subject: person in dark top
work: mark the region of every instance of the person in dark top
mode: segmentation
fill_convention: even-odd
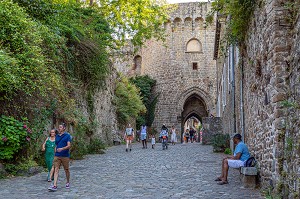
[[[70,187],[70,182],[69,184],[70,176],[69,166],[70,158],[70,154],[69,150],[71,146],[71,136],[69,133],[65,132],[66,128],[66,126],[64,123],[58,126],[60,127],[58,128],[59,132],[56,136],[55,141],[56,145],[55,152],[55,156],[53,161],[54,169],[54,184],[47,189],[51,191],[55,191],[57,190],[57,186],[58,176],[61,163],[62,164],[65,171],[67,183],[66,181],[66,188],[69,189]]]
[[[194,140],[194,138],[195,130],[191,127],[190,128],[189,135],[190,133],[190,140],[192,144]]]

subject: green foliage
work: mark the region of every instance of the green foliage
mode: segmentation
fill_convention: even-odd
[[[12,117],[9,117],[2,115],[0,119],[0,138],[1,136],[0,145],[0,158],[1,160],[8,159],[12,159],[17,152],[29,142],[31,138],[30,137],[32,133],[31,129],[28,128],[26,124],[26,120],[25,118],[22,122],[17,120]]]
[[[105,149],[105,145],[100,139],[94,138],[96,139],[91,139],[90,144],[88,146],[88,153],[91,154],[103,154],[104,152],[103,150]]]
[[[72,156],[69,158],[76,159],[83,159],[84,155],[86,155],[88,153],[87,144],[86,140],[79,136],[77,137],[76,138],[72,140],[72,144],[70,156]]]
[[[213,137],[213,151],[216,152],[224,152],[226,148],[230,148],[230,138],[229,134],[215,134]]]
[[[42,52],[42,38],[40,34],[38,23],[28,18],[28,16],[22,8],[8,0],[0,1],[0,20],[0,25],[1,29],[0,36],[0,73],[4,75],[0,75],[0,100],[10,99],[18,92],[22,92],[30,95],[38,90],[41,96],[45,96],[49,91],[49,87],[54,87],[53,83],[51,80],[56,77],[54,73],[50,73],[49,68],[46,67],[46,59]]]
[[[151,78],[147,75],[143,76],[138,76],[130,79],[130,81],[134,83],[140,90],[140,94],[142,98],[144,104],[147,110],[147,111],[144,115],[139,115],[136,122],[137,126],[141,126],[144,124],[148,125],[146,126],[151,126],[154,120],[155,114],[155,109],[158,98],[159,95],[154,95],[152,90],[156,83],[156,80],[155,80]]]
[[[25,172],[26,173],[30,168],[38,166],[37,163],[31,158],[27,158],[29,159],[23,159],[16,163],[13,163],[15,164],[9,163],[5,164],[5,170],[10,174],[16,176],[14,175],[19,175]]]
[[[101,0],[100,9],[102,14],[107,20],[114,31],[114,34],[117,38],[116,42],[121,44],[125,42],[125,40],[129,38],[135,46],[139,46],[143,44],[144,41],[153,37],[159,39],[164,39],[164,30],[162,24],[167,21],[170,8],[164,0],[129,0],[125,1],[121,0],[117,0],[113,1],[109,0]]]
[[[226,38],[229,43],[243,42],[245,38],[248,28],[250,20],[258,0],[217,0],[213,2],[212,3],[212,9],[211,13],[207,16],[208,21],[212,22],[213,17],[216,12],[219,17],[225,17],[230,20],[227,20],[227,24]]]
[[[119,82],[117,82],[116,86],[114,102],[116,106],[117,110],[117,114],[119,123],[123,125],[127,125],[126,124],[130,119],[135,118],[137,117],[139,113],[143,113],[146,111],[146,107],[145,107],[139,94],[139,89],[126,78],[121,76],[119,79]]]
[[[224,154],[232,155],[232,152],[230,148],[226,148],[224,152]]]
[[[299,13],[300,7],[300,2],[298,1],[290,0],[286,0],[288,1],[284,2],[284,6],[287,10],[288,8],[289,14],[289,18],[288,16],[285,20],[293,26],[297,23],[298,16],[300,15],[300,11]]]

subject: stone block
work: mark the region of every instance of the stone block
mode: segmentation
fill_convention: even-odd
[[[241,167],[241,174],[249,176],[256,176],[257,174],[257,168],[255,167]]]
[[[241,167],[240,172],[240,179],[243,185],[243,187],[248,188],[256,188],[257,184],[257,168],[255,167]]]
[[[242,174],[240,174],[240,178],[244,188],[252,188],[252,189],[256,188],[256,182],[257,176],[255,175],[249,176]]]

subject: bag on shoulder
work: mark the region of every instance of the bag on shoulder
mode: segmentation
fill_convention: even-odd
[[[133,129],[131,128],[126,128],[126,134],[127,136],[131,136],[132,134]]]
[[[256,161],[254,157],[251,157],[247,159],[244,164],[245,167],[255,167],[256,163]]]

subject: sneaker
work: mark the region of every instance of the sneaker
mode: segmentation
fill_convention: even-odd
[[[70,183],[66,183],[66,188],[69,189],[70,187]]]
[[[126,152],[128,152],[128,149],[126,147]]]
[[[57,186],[55,186],[51,185],[48,189],[50,191],[57,191]]]
[[[132,150],[131,148],[130,151]]]

